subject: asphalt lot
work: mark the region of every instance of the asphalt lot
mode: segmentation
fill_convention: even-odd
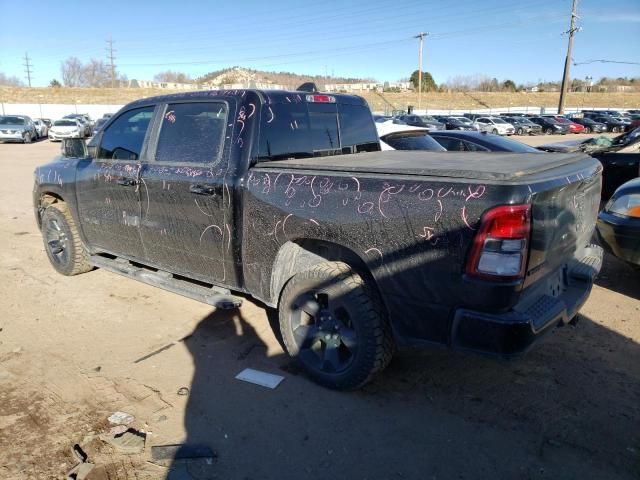
[[[34,168],[59,152],[59,145],[43,141],[29,145],[0,144],[0,271],[4,278],[0,305],[0,479],[59,479],[75,464],[70,447],[79,442],[97,466],[91,479],[177,479],[188,470],[193,478],[248,479],[585,479],[640,479],[640,275],[610,255],[576,326],[559,329],[521,360],[507,363],[435,350],[400,352],[386,371],[360,392],[340,393],[326,390],[308,381],[286,357],[271,330],[264,308],[246,299],[238,311],[223,311],[99,270],[75,277],[61,277],[48,263],[33,216],[31,196]],[[118,409],[135,415],[133,426],[148,432],[146,451],[140,455],[121,455],[96,437],[108,429],[106,417]],[[209,445],[218,455],[211,465],[196,462],[179,466],[173,471],[149,463],[151,446],[184,443]],[[233,379],[246,366],[286,376],[279,388],[271,391]],[[553,142],[554,137],[527,137],[527,143]],[[185,386],[189,395],[177,394]]]

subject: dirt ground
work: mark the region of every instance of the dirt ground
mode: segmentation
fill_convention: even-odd
[[[34,168],[59,152],[59,145],[43,141],[29,145],[0,145],[0,272],[4,279],[0,297],[0,479],[61,479],[75,462],[70,449],[78,442],[97,466],[90,479],[162,479],[205,478],[236,479],[640,479],[640,275],[610,255],[576,326],[558,329],[522,360],[508,363],[434,350],[400,352],[385,372],[359,392],[339,393],[320,388],[305,378],[285,356],[270,327],[264,308],[247,299],[238,311],[222,311],[101,270],[74,277],[59,276],[48,263],[33,216],[31,194]],[[135,415],[134,427],[148,432],[144,454],[123,456],[96,437],[108,429],[106,417],[118,409]],[[217,454],[214,462],[176,464],[172,470],[149,463],[151,446],[183,443],[207,445]],[[285,376],[279,388],[270,390],[233,379],[246,366]],[[189,395],[177,394],[185,386]]]

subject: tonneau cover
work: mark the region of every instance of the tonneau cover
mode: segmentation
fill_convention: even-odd
[[[261,162],[255,166],[259,168],[279,168],[309,170],[345,171],[350,172],[461,178],[477,180],[516,180],[522,177],[536,174],[590,158],[583,153],[538,153],[478,152],[451,152],[409,151],[381,151],[377,152]]]

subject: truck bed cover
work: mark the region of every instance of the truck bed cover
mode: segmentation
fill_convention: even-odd
[[[376,152],[261,162],[257,164],[257,168],[279,168],[309,170],[342,171],[365,173],[460,178],[476,180],[516,181],[521,178],[538,174],[574,163],[590,159],[587,155],[580,153],[539,153],[469,152],[387,151]]]

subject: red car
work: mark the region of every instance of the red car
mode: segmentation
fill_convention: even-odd
[[[573,122],[566,117],[559,115],[548,115],[554,119],[559,123],[567,125],[569,128],[569,133],[576,133],[576,134],[584,132],[585,128],[584,126]]]

